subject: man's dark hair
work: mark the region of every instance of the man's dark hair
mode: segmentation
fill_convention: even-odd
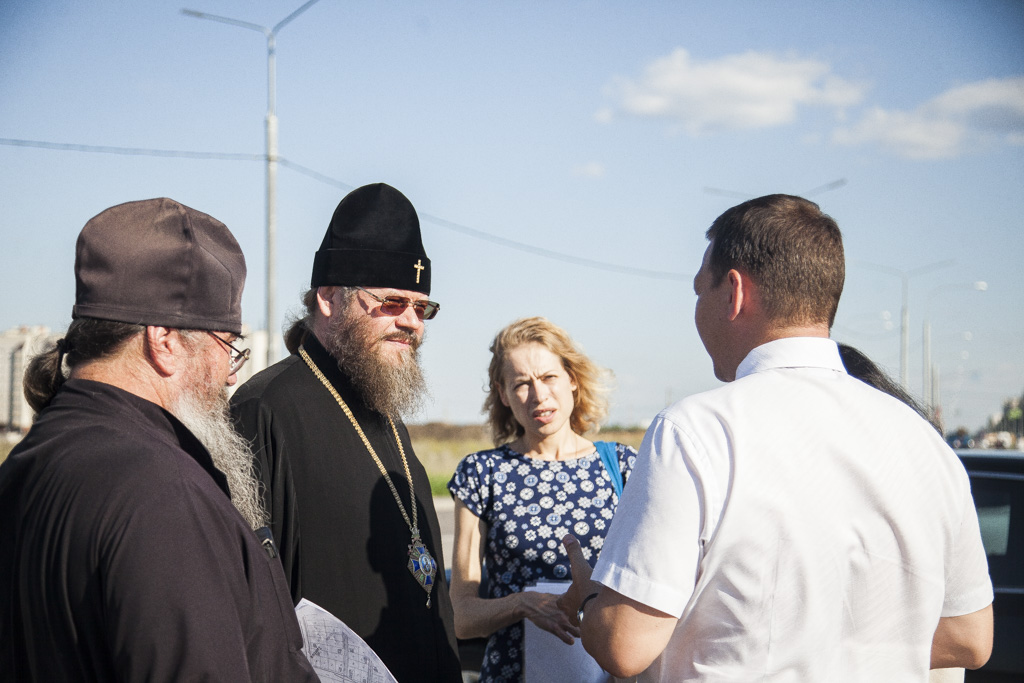
[[[731,208],[716,219],[706,234],[712,244],[709,263],[714,286],[718,286],[730,269],[736,269],[750,276],[758,286],[766,313],[774,320],[789,324],[826,323],[832,327],[845,279],[845,264],[841,233],[836,222],[814,203],[799,197],[777,194],[753,199]]]
[[[284,340],[286,348],[291,354],[296,354],[307,336],[313,333],[313,327],[317,306],[317,295],[318,287],[312,287],[303,294],[302,301],[303,311],[290,321],[288,328],[284,333]],[[352,287],[338,287],[343,291],[342,305],[347,305],[350,299],[355,295],[356,289]]]
[[[31,408],[38,414],[49,404],[66,379],[62,367],[64,360],[71,369],[81,363],[104,358],[116,354],[128,340],[145,330],[143,325],[91,318],[78,318],[72,322],[63,338],[50,348],[33,357],[26,370],[23,382],[24,395]]]
[[[303,311],[291,320],[287,329],[284,333],[285,347],[291,355],[297,353],[307,334],[311,334],[313,321],[317,303],[317,287],[307,289],[302,298]]]

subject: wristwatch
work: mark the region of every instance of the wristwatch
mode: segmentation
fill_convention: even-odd
[[[582,602],[580,606],[577,611],[577,619],[580,625],[582,625],[583,618],[584,614],[584,609],[588,602],[598,596],[597,591],[587,596]]]

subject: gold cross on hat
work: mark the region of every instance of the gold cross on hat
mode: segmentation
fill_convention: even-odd
[[[416,271],[416,284],[420,284],[420,277],[421,273],[426,267],[422,265],[421,259],[418,259],[417,263],[413,266]]]

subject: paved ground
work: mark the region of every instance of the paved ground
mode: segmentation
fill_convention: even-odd
[[[435,497],[433,500],[438,517],[442,536],[442,548],[446,567],[450,568],[453,556],[454,528],[454,500],[449,496],[443,497]]]
[[[454,529],[454,500],[449,496],[435,497],[433,501],[438,516],[442,537],[442,545],[446,567],[450,569],[453,555]],[[463,659],[463,664],[469,668],[462,672],[463,683],[478,683],[479,675],[470,660],[478,665],[483,652],[483,645],[474,641],[469,641],[468,646],[460,642],[460,655]]]

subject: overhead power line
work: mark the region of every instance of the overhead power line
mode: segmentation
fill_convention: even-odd
[[[543,257],[589,268],[654,279],[689,282],[690,276],[682,273],[639,268],[581,257],[498,236],[426,213],[418,212],[422,219],[433,224],[480,240]],[[0,145],[30,147],[67,151],[129,155],[237,161],[265,161],[266,155],[251,154],[182,151],[110,146],[100,146],[0,138]],[[355,189],[353,185],[341,181],[281,157],[276,160],[282,166],[322,183],[348,191]]]
[[[637,268],[579,257],[505,238],[441,218],[421,211],[416,211],[421,219],[434,224],[475,238],[517,250],[582,266],[650,278],[686,281],[689,277],[680,273],[657,271]],[[316,171],[284,159],[279,159],[280,165],[329,185],[348,191],[355,189],[352,185],[337,180]]]
[[[266,159],[265,155],[233,153],[202,152],[109,146],[88,145],[0,138],[0,145],[41,148],[54,150],[144,156],[169,157],[200,159],[257,161]]]
[[[656,279],[683,281],[688,281],[691,277],[680,273],[649,270],[589,259],[530,245],[494,235],[428,214],[420,212],[420,216],[430,222],[445,228],[510,248],[553,259],[586,267]]]
[[[286,159],[279,157],[278,161],[281,165],[324,184],[339,188],[348,192],[357,188],[355,186],[332,178],[319,172]]]

